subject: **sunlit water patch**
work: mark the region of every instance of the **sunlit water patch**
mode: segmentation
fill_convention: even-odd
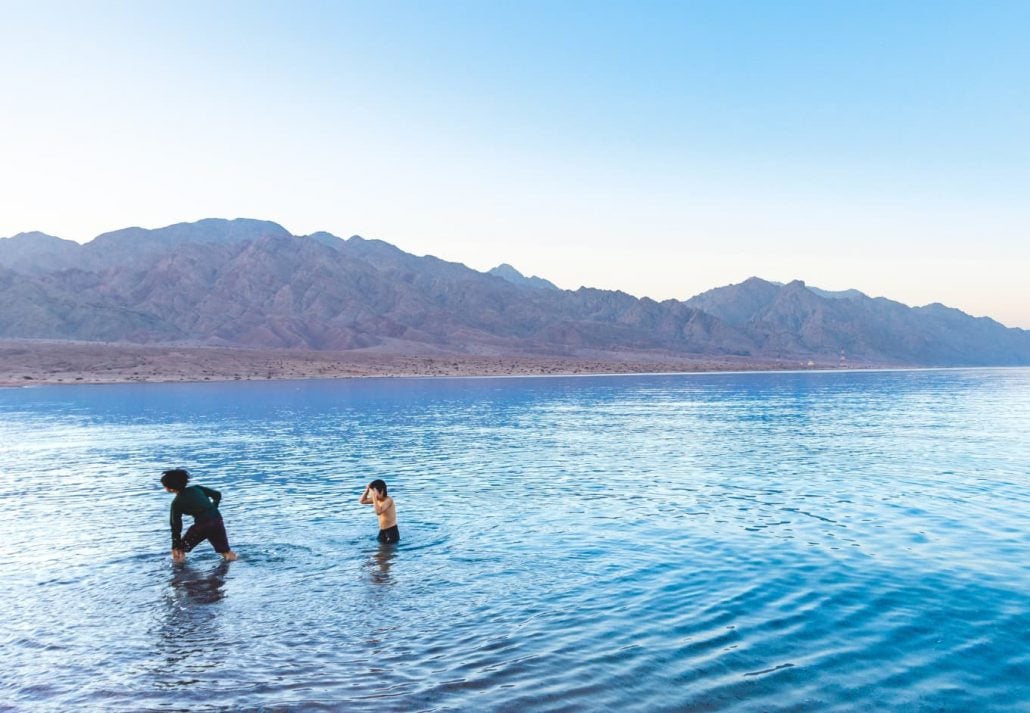
[[[905,371],[528,379],[416,379],[42,388],[0,391],[0,708],[129,710],[210,709],[669,711],[871,710],[1026,711],[1030,692],[1030,370]],[[161,469],[189,467],[198,482],[223,491],[222,510],[239,562],[223,564],[205,543],[181,566],[168,560],[168,496],[157,483]],[[395,547],[377,545],[375,517],[356,502],[366,482],[384,478],[397,502],[403,542]]]

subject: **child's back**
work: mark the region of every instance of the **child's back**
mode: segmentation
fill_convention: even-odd
[[[236,554],[231,550],[221,515],[218,508],[221,498],[219,491],[198,485],[187,485],[190,475],[185,469],[174,469],[163,472],[161,481],[166,490],[176,494],[170,506],[170,521],[172,541],[172,557],[177,561],[183,561],[187,552],[206,539],[225,560],[236,560]],[[185,514],[194,517],[194,524],[182,535],[182,517]]]

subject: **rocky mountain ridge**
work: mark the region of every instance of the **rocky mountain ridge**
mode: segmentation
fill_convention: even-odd
[[[151,344],[168,343],[319,350],[362,349],[398,354],[435,353],[576,355],[637,353],[834,360],[843,352],[854,363],[933,365],[1030,363],[1030,333],[936,305],[914,308],[854,291],[821,294],[798,281],[782,286],[754,278],[741,284],[714,289],[685,301],[636,298],[623,292],[591,289],[561,290],[541,278],[526,278],[508,265],[484,273],[430,256],[416,257],[380,240],[345,239],[323,232],[298,237],[269,221],[210,219],[153,230],[132,228],[106,233],[83,245],[40,233],[26,233],[0,240],[0,338],[50,339]]]

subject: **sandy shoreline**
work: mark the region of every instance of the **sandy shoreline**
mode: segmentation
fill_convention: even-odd
[[[0,341],[0,386],[9,387],[49,384],[84,384],[350,378],[381,377],[566,375],[634,373],[678,373],[723,371],[778,370],[805,368],[837,368],[835,363],[808,364],[794,360],[761,360],[737,357],[677,357],[647,354],[555,357],[551,356],[403,355],[362,352],[323,352],[180,346],[151,346],[72,342],[30,341]]]

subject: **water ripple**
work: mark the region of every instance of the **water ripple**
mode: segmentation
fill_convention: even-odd
[[[1030,700],[1030,487],[1030,370],[1011,369],[910,372],[762,374],[555,379],[409,380],[46,388],[0,391],[0,542],[5,543],[0,566],[0,699],[15,709],[191,710],[684,711],[1019,710]],[[222,510],[239,562],[223,563],[203,544],[184,566],[168,561],[167,496],[156,482],[161,469],[188,466],[202,483],[223,490]],[[365,482],[385,478],[398,502],[402,541],[396,548],[375,543],[375,518],[356,502]]]

